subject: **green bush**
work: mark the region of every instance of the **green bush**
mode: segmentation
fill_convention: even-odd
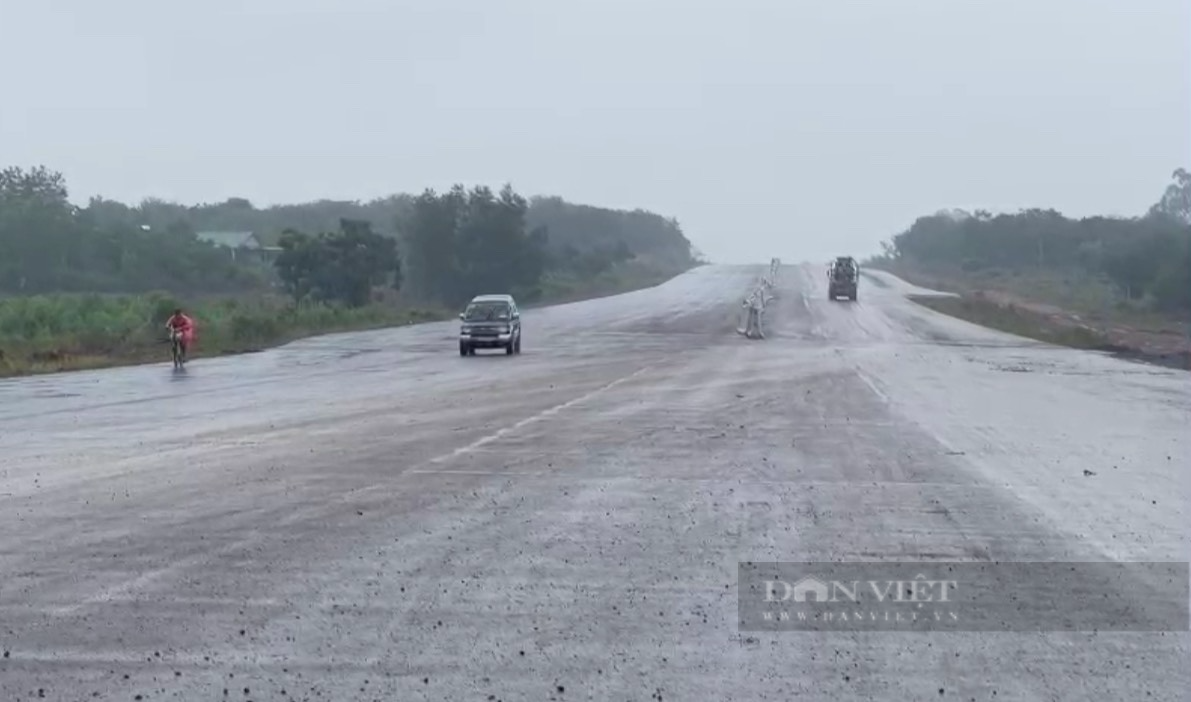
[[[176,307],[181,307],[196,320],[198,332],[195,356],[201,356],[257,349],[309,334],[440,319],[444,316],[440,310],[404,310],[392,305],[372,305],[352,309],[326,304],[305,302],[296,306],[283,297],[225,298],[185,301],[161,292],[140,296],[83,294],[0,298],[0,375],[24,371],[53,359],[52,367],[72,367],[72,359],[87,359],[88,363],[149,358],[160,351],[165,322]]]

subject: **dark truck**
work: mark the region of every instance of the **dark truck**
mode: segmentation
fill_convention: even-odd
[[[519,309],[513,297],[506,294],[494,294],[475,296],[460,317],[462,321],[459,338],[459,352],[461,356],[474,356],[476,348],[504,348],[507,355],[519,354],[521,350],[521,325]]]
[[[857,300],[857,293],[859,274],[859,267],[856,261],[850,256],[839,256],[831,263],[828,271],[829,289],[829,299],[834,301],[839,297],[845,297],[852,301]]]

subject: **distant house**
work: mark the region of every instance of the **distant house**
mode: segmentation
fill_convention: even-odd
[[[264,246],[254,232],[248,231],[202,231],[195,233],[198,239],[212,244],[217,247],[228,249],[232,259],[236,260],[238,253],[241,257],[246,254],[259,261],[267,261],[281,248],[270,246]]]

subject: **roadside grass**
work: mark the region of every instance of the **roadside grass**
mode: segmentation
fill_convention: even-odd
[[[566,303],[613,295],[657,286],[690,269],[643,262],[631,261],[616,266],[591,278],[583,278],[572,275],[549,274],[542,282],[540,299],[524,307]]]
[[[912,295],[908,297],[918,304],[938,312],[986,327],[1053,344],[1088,350],[1120,351],[1105,334],[1086,327],[1057,324],[1046,315],[1011,305],[1002,305],[979,296],[944,297]]]
[[[444,310],[408,308],[392,305],[376,304],[354,309],[322,304],[294,304],[285,298],[273,296],[209,298],[183,301],[162,292],[148,295],[53,295],[0,298],[0,377],[151,362],[169,357],[163,325],[174,308],[182,307],[198,321],[194,358],[256,351],[309,335],[389,326],[447,318]]]
[[[1148,300],[1139,298],[1130,299],[1108,281],[1081,270],[1033,269],[1009,269],[991,268],[969,271],[958,268],[926,267],[900,263],[878,266],[911,283],[922,287],[965,295],[978,291],[999,292],[1026,300],[1054,306],[1073,313],[1088,321],[1114,325],[1122,325],[1147,330],[1164,330],[1179,326],[1179,320],[1152,310]]]
[[[196,319],[198,326],[193,358],[253,352],[312,335],[362,330],[453,319],[455,313],[442,307],[412,307],[392,298],[358,308],[312,303],[297,304],[282,295],[231,296],[182,299],[163,292],[141,295],[59,294],[0,298],[0,377],[111,367],[169,360],[164,323],[174,309],[180,306]],[[544,280],[537,300],[530,306],[561,303],[611,295],[658,285],[683,271],[679,269],[629,262],[586,280],[578,277],[550,277]]]

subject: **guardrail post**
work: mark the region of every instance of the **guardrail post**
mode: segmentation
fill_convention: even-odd
[[[743,305],[745,312],[744,324],[736,331],[751,339],[765,339],[762,322],[766,305],[777,297],[774,293],[780,262],[778,258],[772,258],[767,275],[762,276],[753,290],[745,299]]]

